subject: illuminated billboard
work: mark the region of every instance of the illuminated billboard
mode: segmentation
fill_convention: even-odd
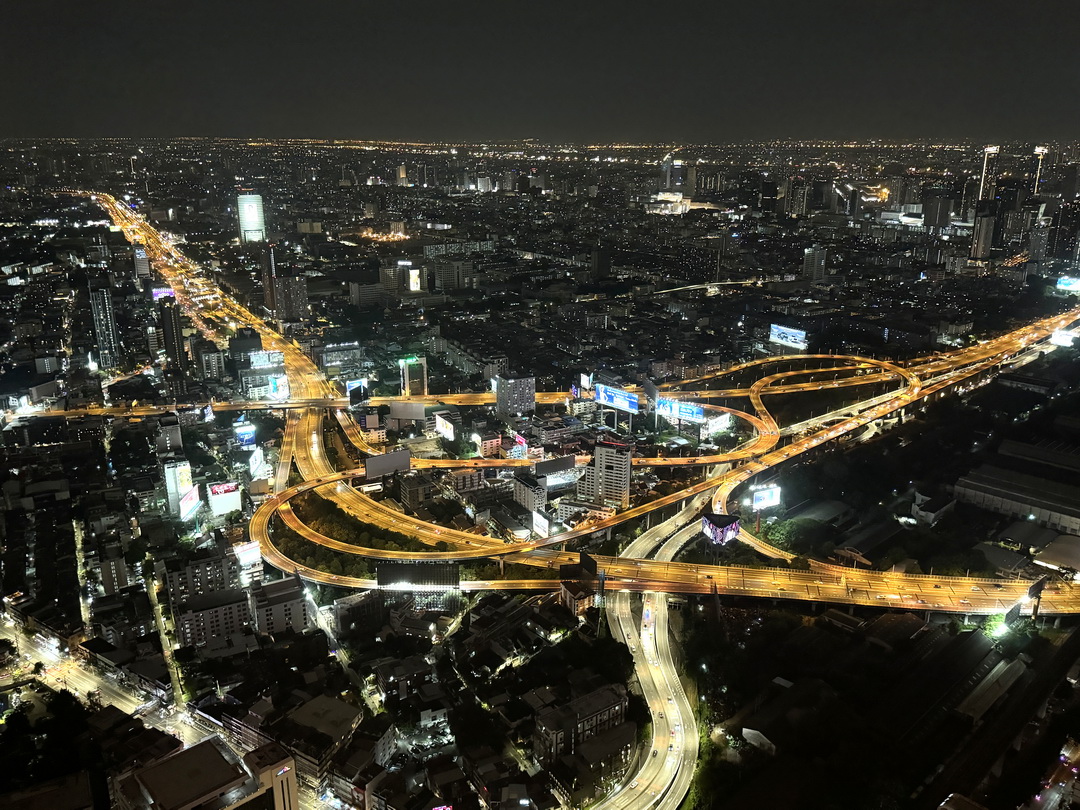
[[[436,433],[448,441],[454,441],[455,437],[455,432],[453,423],[451,422],[440,413],[435,414],[435,429]]]
[[[346,394],[351,393],[354,389],[366,387],[367,380],[363,379],[345,381],[345,390]]]
[[[1076,293],[1080,293],[1080,278],[1066,276],[1062,276],[1057,280],[1056,287],[1059,291],[1062,291]]]
[[[780,505],[781,493],[781,488],[778,486],[767,486],[753,491],[752,496],[752,507],[754,511],[758,511]]]
[[[249,460],[249,473],[252,479],[259,478],[263,468],[266,464],[264,451],[262,447],[256,445],[251,452]]]
[[[729,413],[723,413],[711,416],[706,421],[706,433],[709,435],[726,431],[730,429],[732,421],[732,415]]]
[[[1055,330],[1050,337],[1050,343],[1055,346],[1062,347],[1072,347],[1076,336],[1076,332],[1065,330]]]
[[[807,339],[807,333],[803,330],[796,329],[776,324],[771,324],[770,331],[769,342],[801,350],[805,350],[808,346]]]
[[[180,511],[179,515],[181,522],[186,522],[192,519],[201,505],[201,500],[199,496],[199,488],[196,486],[191,489],[180,499],[179,506]]]
[[[283,365],[284,361],[284,354],[280,351],[267,351],[259,350],[250,352],[249,357],[251,368],[254,369],[269,368]]]
[[[289,384],[286,374],[278,374],[267,376],[269,392],[268,395],[270,399],[281,401],[289,398]]]
[[[241,448],[245,448],[254,446],[256,442],[256,436],[257,430],[255,425],[245,420],[234,423],[234,434]]]
[[[590,389],[592,386],[592,375],[590,374],[580,373],[580,387],[583,389]]]
[[[706,421],[702,406],[689,402],[661,398],[656,401],[656,410],[659,415],[671,420],[695,422],[702,423]]]
[[[162,298],[167,297],[171,297],[175,298],[175,292],[169,287],[152,288],[152,297],[155,302]]]
[[[241,510],[241,493],[239,484],[234,482],[222,482],[224,483],[211,484],[207,486],[209,504],[213,515],[218,516]]]
[[[639,413],[638,400],[636,394],[620,389],[597,383],[595,386],[594,395],[595,400],[598,405],[611,407],[618,410],[633,414]]]
[[[242,568],[248,568],[261,565],[262,560],[259,543],[256,540],[237,544],[232,547],[235,558]]]
[[[702,532],[715,544],[725,544],[737,538],[740,530],[739,518],[733,516],[711,513],[706,513],[702,518]]]
[[[533,511],[532,514],[532,532],[542,538],[546,538],[550,536],[550,517],[540,512]]]

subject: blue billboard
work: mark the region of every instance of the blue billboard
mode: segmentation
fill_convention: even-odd
[[[1080,292],[1080,278],[1066,276],[1062,276],[1057,281],[1056,286],[1058,290],[1068,292]]]
[[[594,387],[594,397],[597,404],[614,408],[628,413],[635,414],[639,413],[638,399],[636,394],[620,389],[597,383]]]
[[[255,445],[256,441],[256,426],[245,420],[234,423],[234,433],[238,442],[241,447],[251,447]]]
[[[670,420],[685,421],[700,423],[705,423],[705,419],[703,407],[690,402],[661,398],[656,401],[656,410],[658,414]]]

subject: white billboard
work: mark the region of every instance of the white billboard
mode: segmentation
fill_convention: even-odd
[[[188,494],[193,487],[190,464],[187,460],[167,462],[164,466],[164,474],[169,513],[178,517],[181,513],[180,503],[183,497]]]
[[[179,505],[179,517],[182,522],[186,522],[192,519],[201,505],[201,500],[199,496],[199,490],[197,486],[193,486],[180,500]]]
[[[215,517],[241,510],[241,493],[239,484],[235,482],[223,482],[207,485],[208,499],[212,513]]]
[[[1076,336],[1075,331],[1063,330],[1055,330],[1050,337],[1050,343],[1055,346],[1062,347],[1073,347]]]
[[[1056,287],[1059,291],[1074,292],[1080,292],[1080,278],[1066,276],[1062,276],[1057,280]]]
[[[255,446],[250,453],[249,462],[249,472],[253,480],[259,478],[263,468],[266,464],[264,452],[262,446]]]
[[[730,429],[732,421],[732,415],[729,413],[723,413],[711,416],[705,421],[705,429],[707,435],[724,432]]]
[[[532,511],[532,532],[542,538],[546,538],[550,536],[550,521],[549,517],[539,512]]]
[[[435,415],[435,432],[448,441],[454,441],[455,437],[454,425],[440,413]]]
[[[776,324],[771,324],[770,331],[769,341],[781,345],[801,350],[806,350],[808,346],[807,337],[807,333],[803,330],[796,329]]]
[[[258,350],[249,353],[250,365],[252,369],[268,368],[278,366],[282,366],[284,362],[284,354],[280,351],[272,351]]]

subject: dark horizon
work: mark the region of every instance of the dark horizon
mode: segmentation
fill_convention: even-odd
[[[663,7],[556,3],[542,9],[485,2],[406,8],[393,4],[297,4],[270,0],[255,5],[188,3],[176,14],[144,4],[80,5],[52,2],[13,5],[5,11],[8,46],[0,57],[0,137],[237,137],[444,142],[536,140],[548,143],[718,143],[775,140],[905,140],[1046,141],[1070,139],[1080,128],[1080,112],[1066,101],[1076,95],[1080,72],[1072,41],[1076,10],[1046,3],[941,4],[919,0],[897,10],[841,0],[823,6],[780,1],[757,7],[698,8],[682,2]]]

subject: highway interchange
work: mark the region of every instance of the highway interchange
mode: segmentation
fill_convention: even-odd
[[[266,350],[282,351],[290,388],[289,402],[215,404],[215,408],[282,408],[287,415],[273,495],[253,514],[250,529],[268,563],[316,582],[352,588],[372,588],[372,581],[328,574],[287,558],[273,543],[276,520],[308,540],[341,553],[376,559],[461,560],[496,557],[546,568],[578,561],[578,554],[559,549],[568,542],[677,503],[678,515],[643,533],[617,557],[596,557],[606,576],[608,624],[633,648],[638,681],[652,712],[655,756],[646,750],[632,773],[597,806],[605,808],[676,808],[689,788],[697,753],[697,726],[673,659],[667,629],[667,593],[711,593],[976,614],[1000,613],[1027,596],[1028,582],[867,571],[814,562],[810,571],[695,565],[672,561],[682,547],[698,534],[697,518],[705,507],[724,514],[740,490],[757,476],[797,456],[956,389],[983,380],[1080,318],[1080,310],[1050,318],[970,348],[900,365],[865,357],[801,356],[798,361],[830,365],[766,373],[749,386],[709,388],[724,377],[793,362],[793,357],[763,358],[706,377],[664,387],[666,396],[700,399],[704,407],[731,413],[753,427],[754,437],[732,452],[703,457],[634,459],[636,465],[700,467],[704,479],[683,490],[550,540],[511,544],[501,540],[424,523],[373,500],[349,484],[363,476],[363,467],[340,472],[329,463],[323,445],[323,427],[328,410],[361,457],[377,454],[344,407],[348,404],[297,346],[231,298],[132,209],[108,195],[71,192],[96,199],[131,241],[141,243],[193,322],[207,335],[221,340],[240,325],[258,330]],[[392,552],[359,548],[312,531],[292,511],[290,499],[311,490],[367,523],[416,537],[427,545],[445,544],[446,552]],[[780,427],[767,408],[765,398],[788,393],[884,383],[896,386],[797,433]],[[1056,589],[1042,599],[1043,613],[1080,613],[1080,592]],[[522,463],[498,459],[414,460],[413,467],[514,466]],[[486,405],[494,401],[491,394],[445,394],[413,399],[429,404]],[[464,584],[475,589],[551,589],[557,582],[541,579]],[[55,413],[146,416],[161,409],[123,407]],[[791,556],[742,530],[740,540],[779,560]],[[708,404],[708,399],[746,398],[746,412]],[[537,393],[539,403],[564,402],[567,393]],[[631,593],[644,593],[641,617],[632,610]],[[304,482],[288,486],[292,464]],[[402,399],[389,397],[370,400],[373,405]]]

